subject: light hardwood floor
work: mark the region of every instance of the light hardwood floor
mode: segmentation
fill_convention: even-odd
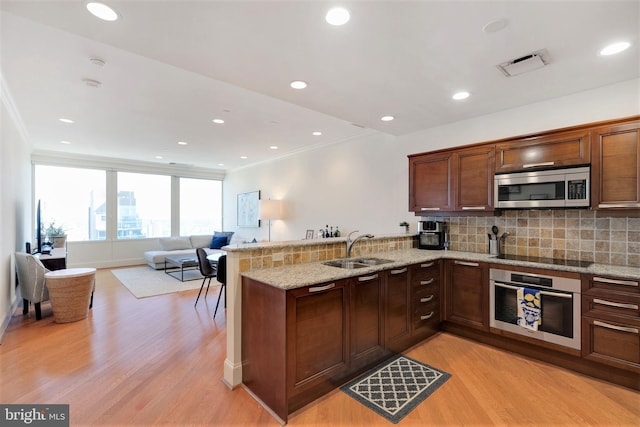
[[[116,280],[109,270],[99,270],[93,309],[86,320],[68,324],[54,324],[49,304],[43,304],[43,320],[36,321],[33,312],[25,317],[18,308],[0,346],[0,403],[70,403],[71,426],[140,426],[153,425],[176,426],[214,425],[235,426],[279,426],[277,422],[241,388],[230,390],[221,382],[225,352],[225,311],[219,309],[215,324],[211,318],[218,288],[211,288],[207,303],[193,307],[197,290],[137,300]],[[399,423],[403,426],[489,426],[493,425],[518,426],[640,426],[640,393],[447,334],[442,333],[405,353],[411,357],[452,374],[452,378]],[[386,426],[390,423],[339,391],[334,391],[298,411],[289,418],[290,426]]]

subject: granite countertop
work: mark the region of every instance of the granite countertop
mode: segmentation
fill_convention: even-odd
[[[476,262],[483,262],[506,265],[583,273],[628,279],[640,279],[640,268],[602,264],[592,264],[587,267],[548,264],[500,259],[488,254],[454,251],[437,251],[414,249],[402,250],[372,254],[366,256],[386,259],[393,262],[369,267],[353,269],[347,269],[323,265],[322,262],[314,262],[264,269],[245,271],[241,275],[285,290],[323,283],[405,266],[413,264],[441,259],[455,259]]]

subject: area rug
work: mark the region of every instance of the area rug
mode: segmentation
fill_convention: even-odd
[[[135,267],[137,268],[117,269],[111,270],[114,276],[137,298],[142,298],[194,289],[199,289],[202,283],[202,280],[192,280],[183,282],[167,274],[162,270],[155,270],[149,267]],[[196,274],[200,275],[197,270],[189,270],[185,272],[185,281],[188,274]],[[219,284],[213,278],[210,286]]]
[[[450,374],[402,355],[399,355],[370,370],[341,387],[341,390],[393,423],[397,423],[450,378]]]

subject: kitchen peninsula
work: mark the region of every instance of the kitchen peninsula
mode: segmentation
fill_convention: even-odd
[[[640,365],[637,334],[627,332],[622,353],[601,357],[585,347],[591,341],[584,331],[588,321],[583,312],[582,350],[565,349],[493,330],[488,324],[488,269],[512,266],[548,273],[556,272],[581,279],[583,292],[593,280],[617,280],[637,284],[631,288],[636,292],[640,268],[599,264],[587,266],[559,265],[494,258],[486,254],[455,251],[428,251],[415,249],[415,236],[389,236],[360,242],[355,255],[386,259],[388,263],[352,269],[324,265],[323,261],[345,257],[345,240],[286,242],[226,247],[235,269],[235,283],[230,289],[233,301],[228,312],[228,358],[225,363],[225,381],[235,378],[237,386],[241,383],[279,418],[285,422],[289,414],[375,364],[424,340],[441,329],[636,389],[640,388]],[[469,295],[452,294],[452,268],[457,267],[477,266],[479,274],[465,279],[477,280]],[[461,311],[472,310],[474,319],[469,328]],[[226,375],[231,367],[234,375]]]

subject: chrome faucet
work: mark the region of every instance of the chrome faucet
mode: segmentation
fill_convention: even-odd
[[[351,254],[351,250],[355,243],[364,238],[368,238],[369,239],[375,237],[371,234],[364,234],[357,237],[353,240],[351,239],[351,235],[360,231],[357,230],[350,233],[349,234],[347,238],[346,245],[347,245],[346,256],[348,258],[350,258]]]

